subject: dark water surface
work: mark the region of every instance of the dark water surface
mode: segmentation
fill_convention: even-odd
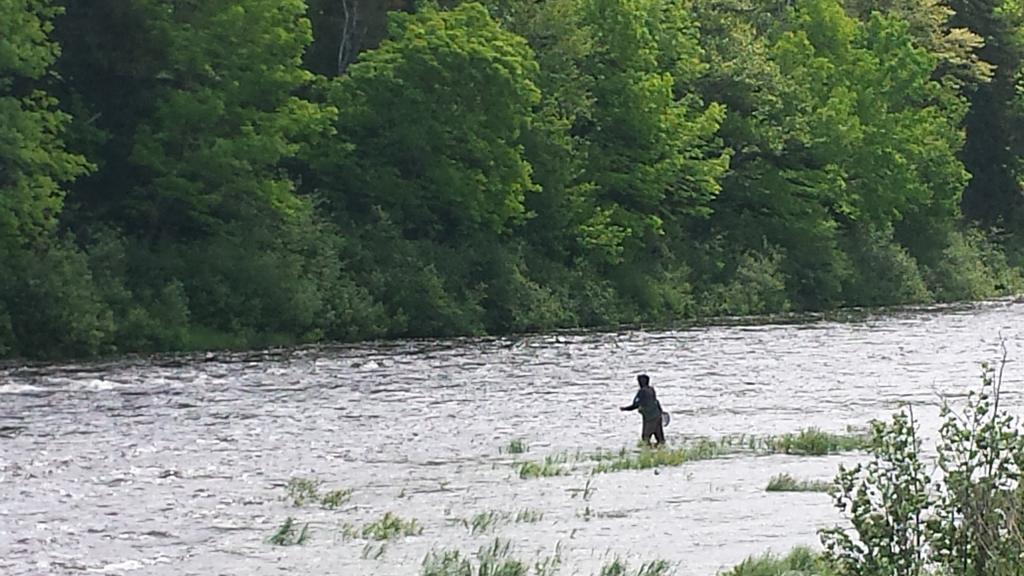
[[[925,435],[934,436],[940,395],[959,397],[978,382],[979,362],[998,358],[1000,337],[1008,346],[1005,405],[1016,411],[1024,404],[1024,304],[997,302],[977,306],[873,315],[854,322],[816,321],[803,324],[693,328],[688,330],[379,345],[266,354],[0,369],[0,574],[317,575],[415,575],[426,552],[446,546],[473,551],[498,535],[511,540],[523,558],[562,549],[563,574],[592,574],[610,558],[671,560],[681,576],[709,576],[753,554],[816,542],[816,530],[839,520],[824,494],[768,494],[762,491],[770,476],[785,472],[810,480],[831,478],[838,464],[858,457],[747,456],[693,463],[676,468],[597,475],[589,502],[578,497],[588,478],[582,470],[568,477],[521,480],[499,448],[515,437],[527,440],[530,460],[565,450],[583,452],[632,446],[639,432],[639,417],[615,409],[630,400],[637,371],[650,372],[662,403],[674,415],[668,438],[791,432],[811,425],[838,432],[888,414],[902,403],[913,402]],[[341,538],[342,524],[363,525],[389,511],[420,520],[424,533],[392,542],[380,560],[361,559],[365,541]],[[282,500],[289,477],[323,479],[326,488],[352,488],[353,499],[339,510],[295,509]],[[454,520],[490,510],[514,513],[527,508],[544,512],[541,522],[502,525],[489,534],[473,536]],[[312,538],[305,546],[273,547],[264,541],[288,515],[311,524]]]

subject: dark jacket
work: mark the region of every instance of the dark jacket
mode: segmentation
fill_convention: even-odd
[[[646,386],[639,389],[631,405],[621,409],[629,411],[638,409],[645,420],[651,419],[660,418],[662,414],[662,410],[659,402],[658,402],[654,388],[650,386]]]

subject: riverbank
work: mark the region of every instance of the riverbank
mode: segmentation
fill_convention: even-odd
[[[845,322],[857,322],[876,316],[952,310],[966,310],[989,303],[1005,304],[1024,302],[1024,292],[1000,297],[974,301],[932,302],[878,306],[845,307],[822,311],[781,311],[769,313],[745,315],[717,315],[666,320],[659,322],[633,322],[601,325],[552,327],[545,330],[486,334],[456,334],[443,337],[405,337],[399,336],[338,341],[310,338],[300,338],[284,333],[260,334],[247,333],[235,334],[202,328],[189,331],[182,338],[180,345],[167,349],[134,349],[120,350],[113,346],[101,353],[81,355],[0,356],[0,367],[27,364],[32,365],[73,361],[106,362],[115,361],[119,358],[144,358],[150,356],[201,356],[212,358],[222,354],[261,354],[267,351],[273,352],[294,349],[386,344],[444,339],[456,342],[466,340],[497,338],[519,338],[549,335],[577,335],[591,333],[614,333],[639,330],[685,330],[703,327],[726,326],[787,325],[822,321]]]

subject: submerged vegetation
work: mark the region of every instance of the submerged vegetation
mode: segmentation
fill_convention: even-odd
[[[808,428],[795,433],[762,436],[750,435],[733,435],[716,439],[700,438],[674,447],[670,445],[663,448],[649,448],[645,446],[637,450],[622,448],[617,451],[599,451],[587,454],[578,451],[574,453],[564,452],[548,455],[541,461],[516,462],[515,466],[521,478],[531,478],[568,475],[581,464],[591,463],[590,473],[602,473],[679,466],[685,463],[742,454],[788,454],[806,456],[820,456],[860,450],[866,446],[867,436],[861,433],[832,433],[813,428]]]
[[[326,509],[336,509],[345,503],[351,498],[353,491],[349,489],[336,489],[321,494],[320,489],[322,482],[314,479],[292,478],[286,486],[287,499],[293,507],[301,507],[307,504],[315,503]]]
[[[562,563],[560,550],[558,547],[553,555],[535,559],[532,563],[517,558],[509,541],[496,538],[492,543],[481,548],[475,558],[471,558],[456,550],[435,551],[429,554],[423,562],[420,576],[553,576],[558,573]],[[629,564],[617,558],[603,566],[597,576],[668,576],[671,572],[671,563],[661,560],[642,563],[638,569],[630,569]]]
[[[528,444],[522,439],[513,439],[505,446],[500,449],[500,453],[514,455],[526,453],[529,449]]]
[[[335,509],[339,507],[350,500],[353,491],[350,489],[336,489],[323,494],[320,498],[320,503],[323,508],[328,509]]]
[[[487,532],[506,520],[507,517],[502,513],[495,511],[487,511],[476,514],[469,520],[463,520],[463,524],[470,530],[471,534],[483,533]]]
[[[561,563],[560,550],[556,549],[553,555],[537,559],[531,564],[514,556],[511,542],[496,538],[492,543],[480,549],[475,558],[471,558],[456,550],[435,551],[430,553],[423,562],[420,576],[554,576],[559,570]]]
[[[303,524],[301,528],[298,528],[297,523],[292,517],[288,517],[268,540],[270,544],[281,546],[301,545],[307,542],[310,536],[309,523]]]
[[[622,450],[617,453],[595,453],[592,458],[598,462],[592,469],[594,473],[604,473],[625,470],[632,470],[654,468],[669,466],[676,466],[693,461],[710,459],[719,457],[727,453],[723,444],[711,440],[703,439],[694,444],[676,448],[644,448],[637,452],[629,452]]]
[[[300,478],[292,478],[286,486],[287,498],[293,507],[303,507],[307,502],[319,501],[319,491],[320,481]]]
[[[501,525],[512,523],[518,524],[525,523],[535,523],[541,521],[544,516],[543,512],[535,510],[524,508],[515,513],[490,510],[478,513],[468,519],[462,519],[458,521],[469,530],[471,534],[481,534],[486,533],[495,529]]]
[[[404,519],[388,511],[380,518],[363,526],[358,533],[362,538],[381,541],[391,540],[399,537],[416,536],[422,534],[423,528],[416,519]]]
[[[834,485],[830,482],[803,480],[799,480],[788,474],[781,474],[771,478],[765,489],[768,492],[829,492]]]
[[[802,429],[798,434],[786,434],[755,439],[755,451],[764,452],[812,456],[818,456],[859,450],[865,447],[868,439],[866,435],[860,434],[843,434],[827,433],[815,428]]]
[[[800,547],[793,550],[783,558],[769,554],[753,558],[749,558],[733,568],[721,574],[721,576],[835,576],[828,565],[821,559],[820,555],[807,548]]]
[[[619,559],[616,559],[603,566],[598,576],[667,576],[672,568],[671,564],[663,560],[658,560],[644,563],[635,571],[630,569],[628,563]]]
[[[787,2],[685,2],[673,0],[341,0],[239,0],[218,2],[18,0],[0,3],[4,54],[0,70],[0,356],[58,357],[386,338],[471,335],[672,322],[691,318],[987,298],[1022,290],[1024,109],[1017,89],[1024,65],[1021,2],[798,0]]]
[[[561,455],[546,456],[543,460],[538,462],[534,461],[521,462],[516,464],[519,477],[523,479],[549,477],[566,475],[570,472],[564,465],[566,461],[565,457]]]

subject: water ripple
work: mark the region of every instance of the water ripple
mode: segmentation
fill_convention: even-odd
[[[1013,363],[1007,367],[1005,405],[1017,411],[1024,405],[1022,332],[1024,304],[996,303],[880,313],[853,311],[844,318],[750,326],[731,324],[673,330],[403,342],[54,365],[8,366],[0,371],[0,570],[12,576],[47,574],[362,574],[412,576],[428,549],[453,545],[472,550],[494,536],[471,536],[454,519],[486,510],[538,509],[545,513],[543,522],[501,528],[525,553],[551,552],[558,541],[572,573],[589,574],[611,557],[663,557],[678,564],[681,576],[708,576],[750,554],[815,543],[815,531],[838,520],[828,498],[818,494],[765,494],[762,489],[772,475],[785,472],[805,478],[829,479],[843,458],[735,457],[660,471],[628,472],[594,477],[589,501],[577,497],[587,480],[581,475],[521,482],[500,447],[519,437],[532,447],[531,459],[561,451],[589,451],[631,445],[640,429],[635,417],[615,410],[631,398],[635,373],[650,372],[664,406],[675,414],[669,437],[789,432],[807,426],[843,431],[912,401],[926,437],[934,437],[941,397],[960,401],[977,381],[980,362],[998,359],[1000,339],[1006,339]],[[425,533],[391,545],[382,560],[362,560],[362,542],[343,540],[339,525],[364,523],[388,511],[421,519]],[[282,498],[287,480],[296,476],[320,478],[329,487],[354,489],[353,499],[338,511],[291,508]],[[314,539],[304,547],[276,549],[264,541],[288,514],[311,523]]]

